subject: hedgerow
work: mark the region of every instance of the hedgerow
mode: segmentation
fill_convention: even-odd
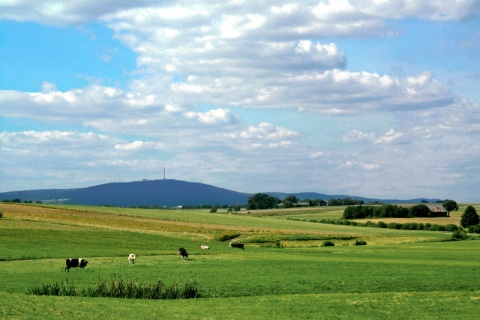
[[[409,223],[403,223],[392,222],[388,224],[382,221],[376,223],[372,221],[368,221],[364,223],[342,219],[340,220],[329,219],[325,219],[315,220],[313,219],[308,221],[310,222],[322,223],[326,224],[347,225],[365,227],[374,227],[394,229],[401,230],[414,230],[437,231],[445,231],[452,232],[461,228],[453,224],[449,224],[445,226],[436,224],[411,222]],[[480,233],[480,225],[471,228],[471,233]],[[297,220],[292,218],[287,218],[290,220]],[[308,220],[300,220],[296,219],[299,221],[306,221]]]
[[[422,204],[413,206],[408,208],[395,205],[388,204],[380,206],[352,206],[345,208],[342,218],[345,219],[353,219],[376,218],[396,218],[419,217],[432,217],[447,216],[447,212],[431,212],[427,206]]]

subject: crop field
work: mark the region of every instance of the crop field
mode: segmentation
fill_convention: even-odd
[[[22,204],[0,203],[0,238],[0,319],[292,319],[472,319],[477,317],[480,309],[480,235],[468,234],[468,240],[452,241],[452,232],[402,230],[318,223],[322,219],[340,219],[345,207],[329,207],[247,211],[231,214],[224,212],[211,213],[207,210],[173,210]],[[119,280],[127,282],[154,283],[160,280],[169,286],[181,288],[190,280],[198,284],[198,297],[191,299],[139,299],[104,297],[38,295],[32,293],[32,288],[58,285],[80,289],[94,288],[101,282],[112,283]],[[452,212],[450,217],[430,219],[428,223],[457,225],[466,206],[462,205],[458,211]],[[64,271],[66,258],[83,258],[89,261],[86,268],[73,268],[68,272]],[[245,250],[228,247],[230,241],[245,243]],[[180,259],[178,247],[185,247],[190,259]],[[137,254],[135,265],[129,266],[127,259],[129,253]],[[200,250],[201,244],[210,246],[210,250]],[[407,221],[425,222],[424,218]],[[361,240],[367,245],[354,245]],[[480,213],[480,205],[474,207]]]

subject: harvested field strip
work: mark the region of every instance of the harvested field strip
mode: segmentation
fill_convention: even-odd
[[[246,226],[239,226],[193,222],[168,220],[122,215],[108,213],[67,210],[56,208],[38,207],[19,205],[4,205],[0,204],[0,208],[9,219],[22,220],[45,221],[59,223],[70,224],[80,226],[90,226],[114,230],[121,230],[151,233],[160,232],[179,232],[198,233],[202,234],[207,233],[212,234],[224,233],[228,231],[235,231],[250,234],[276,234],[280,233],[289,234],[298,234],[297,230],[280,229],[272,228],[254,228]],[[330,232],[314,231],[307,232],[305,233],[326,235]]]
[[[289,246],[299,246],[301,241],[305,241],[304,245],[313,246],[322,245],[317,239],[339,239],[348,237],[352,239],[361,238],[371,244],[380,244],[446,240],[450,235],[437,232],[392,230],[380,228],[371,228],[324,224],[267,217],[255,217],[248,215],[237,215],[215,214],[192,210],[160,210],[138,209],[132,210],[123,208],[97,207],[66,207],[66,209],[61,206],[52,207],[18,204],[0,204],[0,211],[4,213],[4,220],[28,220],[53,224],[101,228],[108,230],[119,230],[152,234],[162,234],[195,236],[210,240],[214,239],[223,234],[232,233],[237,233],[242,235],[241,241],[247,241],[251,237],[257,235],[277,235],[277,240],[285,240],[290,242],[282,244]],[[295,235],[302,239],[298,241],[284,235]],[[185,220],[190,217],[190,221]]]

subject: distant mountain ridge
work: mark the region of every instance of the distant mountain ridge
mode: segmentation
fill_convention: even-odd
[[[124,207],[145,206],[164,206],[168,207],[185,206],[216,205],[233,205],[238,204],[245,205],[252,194],[244,193],[225,189],[206,184],[169,179],[161,180],[148,180],[128,182],[115,182],[83,188],[67,189],[53,189],[14,191],[0,193],[0,200],[9,200],[18,199],[22,201],[40,201],[46,203],[60,203],[97,206],[104,205]],[[427,199],[423,198],[407,200],[387,200],[341,195],[329,195],[312,192],[295,193],[263,192],[282,200],[289,195],[294,195],[300,199],[320,199],[324,200],[349,198],[357,200],[363,200],[365,203],[379,201],[386,203],[417,203],[423,200],[433,202],[439,199]]]
[[[0,193],[0,199],[13,199],[18,198],[24,201],[39,201],[47,203],[59,203],[85,205],[106,205],[123,207],[144,206],[166,206],[171,207],[192,205],[190,206],[225,204],[243,204],[247,202],[249,194],[237,192],[200,183],[190,182],[168,179],[162,180],[148,180],[128,182],[118,182],[103,184],[85,188],[33,190],[8,192]]]
[[[282,199],[290,195],[295,195],[299,199],[308,199],[312,200],[317,199],[321,199],[327,201],[331,199],[343,199],[348,198],[354,200],[362,200],[366,204],[368,203],[379,202],[391,204],[410,203],[419,203],[425,201],[432,203],[436,201],[444,201],[440,199],[417,198],[405,200],[393,199],[368,198],[359,196],[339,195],[330,195],[313,192],[288,193],[278,192],[265,192],[266,194]]]

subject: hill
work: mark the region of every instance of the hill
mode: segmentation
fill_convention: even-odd
[[[0,193],[0,199],[10,200],[17,199],[24,201],[40,201],[44,203],[58,203],[96,206],[100,205],[125,207],[144,206],[165,206],[170,207],[185,206],[246,204],[251,194],[238,192],[201,183],[191,182],[169,179],[161,180],[147,180],[128,182],[117,182],[98,185],[85,188],[32,190],[5,192]],[[271,192],[265,192],[282,200],[287,196],[293,194],[299,199],[320,199],[324,200],[350,198],[356,200],[362,200],[366,203],[378,201],[385,203],[418,203],[424,200],[434,202],[439,199],[428,199],[422,198],[406,200],[389,200],[343,195],[329,195],[312,192],[293,193]]]
[[[330,199],[343,199],[348,198],[354,200],[362,200],[365,204],[369,203],[378,202],[391,204],[412,203],[420,203],[424,201],[431,203],[438,201],[444,201],[440,199],[417,198],[405,200],[393,199],[387,199],[371,198],[355,196],[345,195],[329,195],[320,193],[312,192],[289,193],[277,192],[265,192],[266,194],[282,199],[290,195],[295,195],[299,199],[308,199],[312,200],[317,199],[321,199],[327,201]]]
[[[47,203],[59,203],[85,205],[104,205],[125,207],[140,206],[163,206],[174,207],[178,206],[221,205],[246,204],[249,196],[249,194],[228,190],[205,184],[168,179],[164,180],[148,180],[120,183],[109,183],[85,188],[69,189],[57,189],[35,190],[20,191],[0,193],[0,199],[20,199],[23,201],[39,201]]]

